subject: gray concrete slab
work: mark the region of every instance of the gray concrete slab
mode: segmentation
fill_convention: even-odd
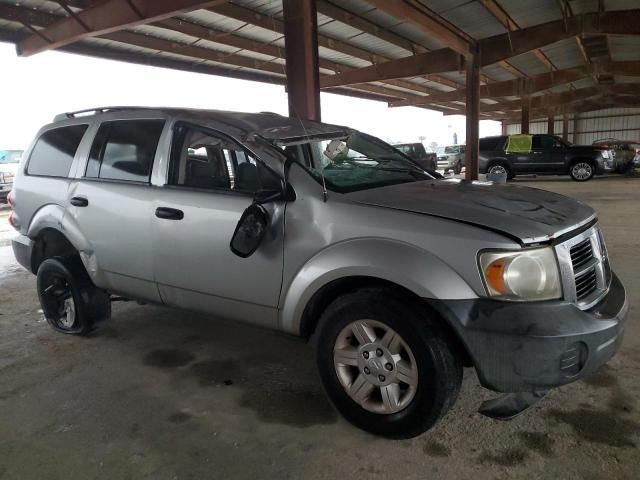
[[[337,415],[324,396],[314,366],[313,353],[305,343],[279,334],[192,313],[132,303],[115,303],[113,320],[92,338],[73,338],[54,333],[41,318],[33,276],[16,268],[9,257],[7,247],[0,247],[0,479],[111,479],[348,478],[449,479],[542,478],[589,479],[639,478],[640,413],[637,400],[640,393],[640,328],[638,318],[640,275],[638,204],[640,200],[640,179],[611,178],[578,184],[566,179],[523,180],[518,183],[568,194],[593,205],[600,215],[614,266],[631,294],[631,311],[623,348],[610,364],[586,380],[558,389],[522,416],[510,422],[494,422],[475,413],[481,401],[493,396],[480,387],[472,370],[466,372],[461,396],[454,408],[433,431],[409,441],[389,441],[360,432]]]

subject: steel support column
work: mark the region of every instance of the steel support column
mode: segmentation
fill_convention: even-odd
[[[550,136],[555,134],[555,117],[554,113],[550,113],[548,117],[547,126],[547,132]]]
[[[478,180],[479,132],[480,108],[480,56],[478,44],[471,45],[471,53],[466,59],[466,141],[465,166],[466,172],[464,177],[468,180]]]
[[[317,17],[315,0],[283,0],[283,6],[286,60],[286,86],[288,94],[289,116],[297,118],[319,121],[321,116],[320,105],[320,88],[318,64]]]
[[[563,118],[562,133],[562,137],[564,141],[568,141],[569,131],[569,119],[566,113],[565,115],[564,113]]]
[[[521,120],[521,134],[530,134],[530,97],[526,96],[522,96]]]

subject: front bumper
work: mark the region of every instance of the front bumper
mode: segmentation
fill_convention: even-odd
[[[475,366],[481,383],[487,388],[501,392],[526,392],[544,390],[573,382],[591,373],[607,362],[615,353],[621,344],[628,307],[626,292],[618,277],[614,273],[608,294],[600,302],[589,310],[583,311],[572,304],[563,301],[512,303],[487,299],[436,301],[433,305],[449,322],[465,345]]]

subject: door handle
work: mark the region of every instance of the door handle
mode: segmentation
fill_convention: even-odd
[[[174,220],[182,220],[184,217],[184,212],[181,210],[165,207],[158,207],[155,212],[156,217],[163,219]]]
[[[72,197],[70,200],[71,205],[78,207],[84,207],[88,206],[89,202],[87,198],[81,197]]]

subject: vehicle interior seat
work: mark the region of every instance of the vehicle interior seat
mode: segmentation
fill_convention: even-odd
[[[260,189],[260,185],[258,175],[258,169],[256,165],[250,162],[244,162],[239,164],[236,171],[237,177],[235,180],[235,185],[236,189],[244,191],[254,192]]]

